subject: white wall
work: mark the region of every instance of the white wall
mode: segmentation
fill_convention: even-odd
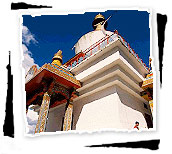
[[[114,34],[112,33],[114,32],[106,31],[105,30],[105,34],[101,31],[103,30],[100,30],[96,31],[92,31],[82,36],[75,45],[75,52],[76,54],[80,52],[81,52],[81,50],[83,51],[90,47],[92,45],[99,41],[101,39],[105,37],[107,35],[104,34],[110,35]]]
[[[107,65],[108,65],[113,62],[119,58],[119,55],[118,48],[115,48],[111,50],[105,53],[104,54],[102,50],[101,52],[103,53],[100,53],[94,56],[95,57],[90,57],[87,62],[86,60],[85,62],[83,63],[88,64],[83,67],[82,67],[77,71],[75,73],[76,76],[75,76],[77,80],[81,80],[89,75],[90,75],[95,72],[98,71]]]
[[[84,98],[75,102],[74,101],[74,106],[73,115],[74,113],[73,129],[80,130],[96,130],[104,128],[120,128],[119,122],[118,111],[118,101],[119,101],[115,86],[112,86],[108,88],[98,92],[94,94]]]
[[[147,128],[147,124],[144,115],[146,113],[150,115],[151,115],[150,109],[145,109],[144,106],[143,102],[139,100],[116,85],[115,85],[100,91],[89,96],[81,99],[74,102],[74,112],[73,110],[74,116],[73,129],[80,130],[98,130],[107,128],[111,129],[115,128],[116,129],[127,129],[132,130],[134,126],[136,121],[139,121],[140,125],[140,128]]]
[[[142,65],[143,64],[140,64],[134,56],[130,53],[129,52],[127,48],[126,50],[126,48],[122,46],[121,48],[121,45],[119,49],[118,49],[120,53],[120,54],[133,68],[141,75],[143,76],[141,77],[145,77],[145,74],[148,73]]]

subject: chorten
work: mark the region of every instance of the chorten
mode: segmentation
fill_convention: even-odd
[[[149,101],[140,94],[145,89],[139,84],[145,82],[145,77],[149,72],[149,70],[138,55],[124,38],[119,34],[117,30],[113,32],[107,31],[107,23],[103,15],[99,14],[94,18],[92,25],[94,30],[82,36],[75,45],[75,51],[76,55],[63,65],[75,75],[76,79],[82,83],[82,87],[77,89],[79,96],[73,100],[73,123],[72,130],[100,130],[109,128],[112,129],[126,129],[128,130],[133,129],[135,122],[138,121],[140,125],[140,128],[152,128],[152,116]]]

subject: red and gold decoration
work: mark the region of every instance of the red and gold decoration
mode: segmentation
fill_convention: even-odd
[[[64,120],[63,127],[63,131],[66,131],[71,130],[72,125],[71,127],[72,119],[73,105],[74,104],[70,104],[70,102],[66,110]]]
[[[50,101],[50,97],[47,92],[46,92],[43,97],[42,105],[41,105],[38,119],[36,127],[35,132],[36,133],[44,132],[46,124],[48,113]]]
[[[28,106],[32,104],[41,106],[40,108],[38,121],[36,127],[35,133],[39,133],[45,131],[46,127],[46,123],[48,115],[49,108],[53,108],[61,104],[71,101],[78,96],[76,89],[81,87],[80,83],[66,68],[62,66],[62,52],[60,49],[54,56],[52,60],[52,63],[44,64],[40,69],[35,71],[32,76],[25,85],[26,95],[26,110]],[[69,104],[65,113],[64,114],[66,118],[64,118],[64,120],[66,124],[66,129],[64,130],[68,130],[71,129],[72,113],[72,106],[73,105]]]
[[[141,96],[148,101],[149,101],[149,103],[152,113],[153,111],[153,74],[151,64],[152,60],[153,59],[149,58],[149,62],[150,72],[147,74],[145,79],[141,85],[141,86],[144,91],[141,92]]]

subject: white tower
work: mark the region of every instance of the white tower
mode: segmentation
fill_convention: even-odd
[[[73,125],[72,129],[81,130],[97,130],[109,128],[122,129],[132,129],[137,120],[140,124],[140,128],[152,127],[148,124],[152,123],[152,116],[150,110],[149,104],[145,99],[140,96],[140,92],[144,90],[138,84],[144,81],[145,75],[149,72],[145,65],[135,52],[131,48],[127,42],[117,32],[106,31],[107,23],[101,27],[105,19],[100,13],[95,18],[93,22],[94,31],[88,33],[81,37],[76,44],[75,47],[76,56],[74,57],[65,64],[75,76],[77,80],[78,80],[82,83],[82,87],[77,90],[79,93],[79,97],[73,100]]]

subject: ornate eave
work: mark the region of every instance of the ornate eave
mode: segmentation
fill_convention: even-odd
[[[47,63],[49,64],[44,64],[35,74],[26,84],[25,86],[26,92],[28,92],[32,90],[37,87],[40,82],[41,84],[42,79],[45,78],[52,78],[57,81],[61,84],[66,86],[70,88],[76,88],[76,89],[81,87],[81,85],[79,81],[77,80],[76,79],[71,73],[60,66],[56,65],[57,64],[53,64]]]
[[[149,75],[148,73],[145,79],[141,85],[141,88],[145,91],[141,92],[141,96],[148,101],[152,101],[153,99],[153,73],[151,72],[149,72]]]
[[[152,89],[153,87],[153,73],[149,73],[146,77],[144,82],[143,80],[143,83],[141,87],[145,90],[145,89],[150,88]]]

